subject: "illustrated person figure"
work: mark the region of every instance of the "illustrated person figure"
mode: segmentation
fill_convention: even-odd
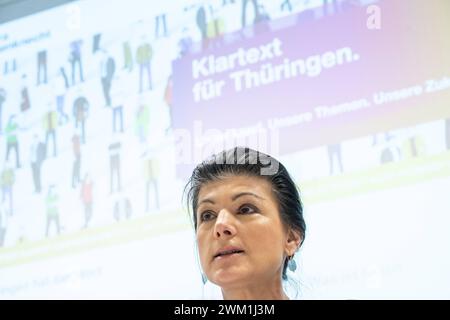
[[[41,168],[44,161],[46,157],[46,145],[39,140],[39,136],[37,134],[33,134],[33,139],[30,150],[32,174],[35,193],[40,193],[42,188],[41,177]]]
[[[11,115],[5,130],[7,143],[6,158],[5,158],[8,162],[11,149],[15,150],[16,162],[16,167],[19,168],[21,167],[19,153],[19,147],[18,136],[17,138],[19,127],[15,119],[15,115]]]
[[[144,41],[137,49],[136,58],[136,62],[139,66],[139,93],[143,93],[143,78],[145,73],[147,75],[148,83],[148,89],[151,90],[152,88],[151,65],[151,60],[153,55],[153,51],[152,47],[149,43]]]
[[[71,63],[72,77],[72,85],[75,85],[75,76],[76,72],[75,70],[77,65],[78,65],[79,73],[79,78],[80,82],[84,82],[83,75],[83,70],[82,65],[81,52],[82,40],[77,40],[70,43],[70,55],[69,62]]]
[[[116,198],[115,203],[114,201],[113,216],[114,218],[117,222],[123,219],[128,219],[131,217],[132,213],[132,209],[131,202],[128,197],[125,196],[125,197],[119,194]]]
[[[126,103],[125,98],[126,93],[120,88],[117,88],[114,94],[114,105],[112,109],[112,129],[113,133],[119,132],[123,133],[124,132],[123,121],[123,111],[125,103]],[[116,128],[117,119],[119,121],[120,129]]]
[[[207,27],[207,16],[205,7],[202,5],[200,5],[197,10],[196,17],[196,24],[201,34],[203,44],[204,42],[208,40]],[[205,43],[202,47],[205,48]]]
[[[59,217],[59,210],[58,205],[59,197],[56,191],[56,189],[54,185],[50,185],[48,189],[48,192],[45,200],[46,204],[47,221],[46,228],[46,238],[47,236],[48,238],[50,229],[52,222],[55,224],[57,234],[60,234],[61,231]]]
[[[333,175],[334,173],[334,160],[336,159],[340,172],[341,174],[343,171],[342,159],[341,154],[341,145],[342,144],[338,143],[336,144],[328,145],[328,157],[329,159],[330,173],[328,174]]]
[[[223,40],[223,35],[225,32],[224,19],[218,16],[215,8],[211,5],[208,6],[209,14],[209,18],[206,18],[207,27],[207,41],[203,41],[203,48],[211,47],[213,46],[219,47]]]
[[[115,63],[114,59],[110,56],[108,54],[105,50],[101,49],[101,82],[106,105],[107,106],[111,106],[111,99],[110,94],[111,86],[115,71]]]
[[[67,88],[68,90],[70,86],[68,78],[66,74],[64,66],[61,66],[59,70],[60,71],[60,75],[63,77],[66,90]]]
[[[60,71],[57,76],[56,82],[54,86],[54,88],[56,95],[56,103],[58,115],[58,123],[61,125],[65,124],[70,121],[69,120],[69,116],[65,113],[64,109],[65,101],[65,97],[67,88],[65,82],[66,81],[63,76],[63,75]]]
[[[413,130],[409,129],[410,130],[407,129],[403,132],[408,132],[408,136],[406,140],[406,145],[404,149],[403,150],[404,156],[418,157],[420,152],[421,142],[420,137],[414,134]]]
[[[169,112],[170,124],[167,130],[165,131],[167,132],[173,124],[173,108],[172,104],[173,98],[173,79],[171,74],[168,78],[164,94],[164,100],[168,108]]]
[[[303,216],[303,207],[297,187],[285,167],[273,157],[249,148],[237,147],[219,153],[205,160],[194,169],[186,187],[190,212],[192,212],[193,223],[204,283],[209,281],[220,287],[224,300],[285,300],[290,298],[284,289],[289,277],[288,270],[295,273],[296,267],[294,256],[304,241],[306,226]]]
[[[75,128],[78,128],[78,124],[81,124],[81,135],[82,143],[84,144],[86,143],[85,128],[85,123],[88,116],[89,110],[89,103],[87,99],[79,92],[80,94],[75,100],[73,106],[73,114],[75,121]]]
[[[37,53],[37,83],[38,87],[41,83],[47,83],[47,52],[46,50],[42,50]],[[43,75],[43,79],[41,81],[41,74]]]
[[[247,6],[249,1],[253,4],[254,20],[252,24],[258,21],[259,21],[260,18],[259,5],[257,0],[247,0],[242,0],[242,7],[241,24],[243,28],[247,25]]]
[[[120,157],[121,145],[120,140],[116,139],[116,141],[113,141],[108,147],[110,159],[110,193],[113,193],[115,191],[121,191],[121,190]],[[113,178],[116,177],[116,179]]]
[[[74,156],[74,160],[72,174],[72,188],[75,188],[78,183],[80,183],[80,178],[81,158],[81,146],[80,139],[79,135],[75,133],[72,138],[72,148]]]
[[[20,110],[23,112],[25,112],[31,108],[29,94],[27,83],[27,77],[24,73],[24,75],[22,75],[22,84],[21,93]]]
[[[182,35],[178,43],[179,53],[179,57],[182,57],[188,53],[192,47],[193,41],[190,35],[189,34],[187,27],[184,27],[182,33]]]
[[[4,62],[4,67],[3,74],[6,75],[10,72],[15,72],[17,70],[17,66],[16,59],[14,58],[11,59]],[[11,65],[11,70],[10,68]]]
[[[8,161],[6,161],[3,169],[1,173],[1,181],[2,197],[2,201],[5,201],[8,197],[8,211],[11,217],[13,214],[13,188],[15,181],[15,174],[14,170]]]
[[[150,191],[153,190],[153,199],[154,207],[157,211],[160,208],[159,203],[159,196],[157,179],[158,167],[157,159],[151,157],[147,157],[144,161],[144,173],[146,188],[146,212],[149,212],[150,208]]]
[[[146,149],[147,145],[147,139],[149,131],[150,111],[148,104],[146,103],[144,98],[140,97],[138,103],[139,101],[138,109],[136,113],[136,131],[139,138],[139,140],[142,145],[144,150]]]
[[[52,138],[53,142],[53,156],[56,157],[57,155],[56,134],[56,128],[58,123],[57,118],[57,113],[53,110],[51,110],[51,104],[49,104],[48,107],[48,111],[44,114],[43,123],[44,129],[46,133],[45,141],[46,147],[47,149],[49,145],[49,141],[50,137]],[[48,155],[48,151],[46,151],[47,156]]]
[[[292,5],[290,1],[291,0],[283,0],[283,2],[282,2],[280,7],[281,11],[284,11],[286,7],[289,12],[292,12]]]
[[[101,33],[100,33],[93,35],[93,40],[92,53],[95,54],[100,48]]]
[[[3,105],[6,99],[6,90],[0,87],[0,133],[2,133],[3,129],[3,120],[2,116],[3,112]]]
[[[80,197],[84,207],[85,217],[85,222],[83,228],[87,228],[92,217],[93,201],[93,183],[91,178],[89,174],[87,173],[86,173],[82,183]]]
[[[393,138],[391,134],[387,131],[385,131],[384,134],[384,142],[388,142],[389,141]],[[378,143],[378,138],[377,140],[378,134],[379,133],[375,133],[373,136],[372,145],[373,146],[377,145]]]
[[[158,37],[162,36],[166,37],[168,34],[167,29],[166,18],[166,14],[164,13],[162,14],[160,14],[155,17],[155,38],[160,38]],[[158,31],[160,31],[160,25],[162,25],[162,30],[163,28],[162,34]]]
[[[133,58],[131,46],[129,41],[125,41],[123,44],[124,63],[124,65],[123,69],[125,69],[129,71],[130,73],[133,69]]]
[[[403,153],[398,144],[398,138],[394,136],[389,141],[385,141],[384,145],[380,151],[380,163],[381,165],[386,164],[400,160],[404,156]]]

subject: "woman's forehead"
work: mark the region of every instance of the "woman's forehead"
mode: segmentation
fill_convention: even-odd
[[[258,196],[266,198],[271,196],[272,190],[270,182],[263,178],[254,176],[229,176],[203,184],[199,191],[198,203],[205,199],[226,198],[230,198],[239,193],[246,192],[252,193]]]

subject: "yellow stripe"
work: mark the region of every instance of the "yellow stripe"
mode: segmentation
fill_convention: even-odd
[[[302,199],[306,205],[328,201],[351,196],[357,194],[367,193],[373,191],[393,188],[416,183],[436,178],[445,177],[450,176],[450,152],[446,152],[438,155],[417,157],[405,160],[386,164],[370,169],[353,173],[333,176],[307,181],[299,181],[298,185],[301,191]]]

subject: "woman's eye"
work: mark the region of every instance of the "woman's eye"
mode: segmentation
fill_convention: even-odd
[[[256,212],[256,209],[252,206],[248,205],[244,205],[240,207],[239,212],[239,213],[244,214],[248,214]]]
[[[213,214],[211,212],[207,211],[205,212],[203,212],[200,217],[201,219],[201,221],[207,221],[213,218]]]

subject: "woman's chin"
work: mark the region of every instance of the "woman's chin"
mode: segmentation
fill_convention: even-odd
[[[222,288],[226,287],[230,287],[241,286],[245,282],[249,280],[250,274],[241,270],[220,269],[215,272],[211,278],[211,281]]]

